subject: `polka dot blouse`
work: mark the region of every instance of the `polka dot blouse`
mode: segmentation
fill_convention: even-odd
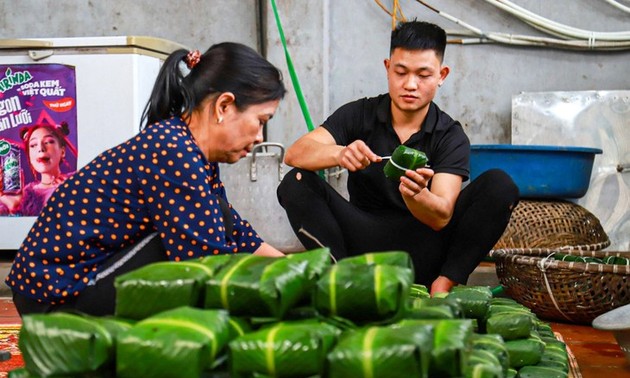
[[[6,282],[14,290],[27,297],[46,303],[56,304],[79,294],[99,271],[99,267],[112,255],[156,231],[161,237],[170,260],[179,261],[208,255],[255,251],[263,241],[249,224],[233,209],[234,227],[232,234],[227,236],[218,197],[226,198],[225,190],[219,176],[218,164],[208,162],[198,147],[184,122],[179,117],[150,125],[130,140],[101,154],[63,183],[53,194],[19,249]]]

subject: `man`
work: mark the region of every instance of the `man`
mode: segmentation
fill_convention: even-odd
[[[454,285],[466,283],[468,277],[501,236],[518,201],[518,188],[504,171],[492,170],[481,175],[462,190],[462,184],[469,176],[470,142],[460,124],[438,108],[432,99],[449,74],[449,67],[443,65],[447,34],[440,27],[426,22],[412,21],[399,24],[391,36],[390,57],[384,61],[388,81],[389,93],[348,103],[337,110],[318,128],[303,136],[287,149],[285,160],[287,164],[296,168],[287,174],[278,188],[279,201],[286,211],[292,227],[305,248],[329,247],[336,258],[376,251],[401,250],[409,252],[414,263],[416,282],[429,286],[431,294],[448,292]],[[383,173],[383,156],[388,156],[401,144],[426,152],[430,167],[406,171],[399,182],[390,181]],[[339,166],[349,170],[348,187],[349,203],[313,171]]]

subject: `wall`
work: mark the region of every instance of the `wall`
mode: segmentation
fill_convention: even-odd
[[[133,0],[87,1],[65,0],[0,0],[0,22],[3,38],[99,36],[116,35],[145,35],[163,38],[202,50],[217,42],[231,40],[257,47],[284,71],[289,92],[267,130],[268,140],[288,145],[308,130],[291,82],[269,0],[181,0],[177,2],[161,0]],[[511,143],[511,98],[523,92],[611,90],[630,90],[630,50],[614,52],[580,51],[508,46],[495,44],[473,45],[448,44],[445,63],[451,67],[451,73],[435,99],[440,107],[461,121],[473,143]],[[391,18],[372,0],[277,0],[289,48],[313,122],[317,126],[335,109],[346,102],[364,96],[372,96],[387,91],[383,63],[388,54]],[[626,31],[630,29],[630,16],[604,1],[582,0],[512,0],[519,5],[562,24],[593,31]],[[427,0],[429,4],[487,32],[500,32],[540,36],[544,35],[516,18],[481,0]],[[437,23],[448,31],[463,29],[413,0],[399,0],[404,14],[408,19],[416,18]],[[392,9],[393,0],[380,0],[387,8]]]
[[[435,100],[442,109],[461,121],[473,144],[511,143],[512,98],[524,92],[614,91],[630,89],[630,50],[611,52],[566,50],[532,47],[520,47],[495,44],[474,45],[448,44],[444,63],[450,66],[451,72]],[[383,60],[388,56],[391,19],[373,0],[280,1],[279,8],[289,49],[315,125],[320,123],[339,106],[354,99],[386,92],[387,88]],[[625,13],[604,1],[580,0],[511,0],[520,6],[557,22],[577,28],[599,32],[630,31],[630,13]],[[540,36],[548,36],[485,1],[475,0],[427,0],[431,5],[486,32],[499,32]],[[306,125],[292,90],[271,123],[268,132],[271,140],[289,144],[306,132]],[[613,243],[611,247],[626,250],[629,242],[625,224],[610,216],[618,206],[626,206],[625,201],[616,201],[617,193],[593,192],[593,198],[600,194],[609,199],[578,202],[600,218]],[[448,31],[464,29],[415,1],[400,0],[404,15],[409,19],[427,20],[436,23]],[[272,61],[280,63],[286,74],[282,47],[274,24],[266,28],[267,54]],[[538,144],[562,144],[560,139],[548,138]],[[381,0],[388,9],[392,9],[393,0]],[[340,189],[339,180],[330,177],[329,182]],[[630,119],[618,127],[628,130]],[[536,134],[538,130],[522,130],[523,134]],[[602,123],[593,121],[592,128],[602,128]],[[266,14],[270,20],[274,16],[268,8]]]
[[[522,92],[597,90],[614,90],[630,88],[629,62],[630,50],[619,52],[576,51],[496,45],[468,45],[448,44],[445,63],[451,67],[451,73],[435,99],[440,107],[462,122],[473,143],[510,143],[511,98]],[[320,123],[335,109],[347,101],[364,96],[371,96],[386,91],[386,85],[383,60],[388,54],[391,19],[373,0],[321,1],[312,2],[283,1],[279,7],[293,60],[315,123]],[[630,31],[629,15],[603,1],[581,0],[513,0],[518,5],[560,23],[593,31]],[[485,31],[543,36],[540,32],[486,2],[477,0],[443,0],[427,2],[441,10]],[[274,123],[284,123],[283,130],[270,129],[270,136],[288,144],[306,130],[297,103],[290,97],[282,106],[281,117],[274,118]],[[462,30],[463,28],[437,14],[415,1],[400,0],[404,15],[409,19],[415,18],[435,22],[447,30]],[[282,61],[282,52],[274,24],[267,29],[268,53],[272,60]],[[382,0],[383,5],[391,9],[392,1]],[[274,17],[268,9],[267,16]]]
[[[291,85],[271,8],[267,0],[184,0],[176,2],[161,0],[105,1],[46,0],[1,0],[0,5],[0,23],[4,38],[94,36],[117,35],[146,35],[168,39],[195,48],[204,49],[217,42],[230,40],[256,47],[263,38],[262,49],[273,63],[282,68],[291,91],[268,129],[269,140],[289,144],[306,131],[306,125]],[[511,96],[523,92],[590,90],[617,90],[630,88],[629,62],[630,50],[619,52],[586,52],[493,45],[451,45],[447,46],[446,63],[453,69],[436,100],[441,107],[463,123],[473,143],[510,143]],[[387,57],[391,19],[373,0],[315,1],[277,0],[289,47],[313,121],[316,125],[341,104],[358,97],[375,95],[386,90],[383,59]],[[580,0],[513,0],[518,5],[558,22],[578,28],[597,31],[628,31],[630,14],[622,12],[604,1]],[[484,1],[476,0],[433,0],[428,3],[483,30],[522,34],[541,35],[538,31]],[[449,30],[462,30],[459,26],[412,0],[399,0],[405,17],[430,20]],[[258,3],[263,4],[266,26],[258,23]],[[381,0],[384,6],[391,9],[393,0]]]
[[[200,50],[206,50],[211,44],[228,40],[247,44],[254,47],[258,45],[257,19],[258,13],[256,0],[181,0],[177,1],[155,0],[110,0],[106,1],[86,0],[0,0],[0,24],[2,28],[1,38],[89,37],[98,36],[142,35],[167,39]]]

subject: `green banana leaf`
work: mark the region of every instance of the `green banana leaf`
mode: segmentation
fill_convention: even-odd
[[[540,361],[536,366],[540,366],[551,367],[568,373],[569,369],[569,362],[567,349],[565,343],[556,339],[552,340],[545,340],[543,337],[543,341],[545,342],[545,348]]]
[[[473,335],[472,342],[472,350],[484,350],[493,354],[498,360],[502,369],[503,375],[507,375],[507,371],[509,367],[509,354],[503,338],[499,335],[495,334],[479,334],[477,333]]]
[[[497,357],[488,350],[478,349],[473,349],[469,357],[467,366],[465,367],[464,378],[503,378],[504,376],[503,368]]]
[[[20,368],[14,369],[8,372],[8,378],[39,378],[39,376],[37,376],[30,374],[26,368],[24,367]]]
[[[266,268],[262,273],[260,280],[260,288],[259,292],[269,311],[268,315],[277,319],[284,318],[288,310],[307,299],[316,281],[310,280],[307,273],[308,269],[308,260],[296,258],[280,258]]]
[[[447,298],[451,298],[459,300],[464,317],[469,318],[478,319],[480,320],[485,318],[492,297],[492,293],[489,287],[485,286],[455,286],[447,296]]]
[[[495,302],[493,298],[484,319],[480,321],[480,333],[495,333],[492,331],[488,331],[487,328],[489,319],[496,316],[507,316],[506,324],[510,322],[509,317],[511,314],[515,314],[515,318],[519,319],[518,322],[522,322],[521,327],[529,327],[529,329],[535,331],[537,326],[540,322],[536,315],[528,308],[517,303],[508,303],[504,304]],[[493,321],[495,325],[501,323],[502,318],[498,317]],[[508,328],[504,328],[506,335],[503,335],[506,340],[510,339],[508,333]],[[529,326],[524,322],[525,317],[529,319]],[[519,337],[528,337],[521,334]]]
[[[261,279],[261,295],[268,305],[273,316],[270,320],[280,319],[289,320],[307,319],[317,315],[312,305],[312,291],[317,281],[330,266],[332,262],[329,248],[320,248],[304,252],[289,254],[284,260],[280,259],[265,270],[264,275]],[[283,270],[297,270],[296,274],[300,272],[305,263],[305,273],[301,275],[289,275]]]
[[[362,377],[386,377],[390,378],[429,377],[429,368],[431,348],[433,341],[433,328],[429,325],[423,327],[411,326],[392,326],[386,327],[372,326],[344,333],[338,343],[328,355],[327,360],[326,377],[333,378]]]
[[[221,310],[207,310],[189,307],[182,307],[165,311],[140,321],[127,331],[118,336],[116,352],[116,373],[118,378],[130,377],[185,377],[190,378],[201,377],[203,372],[211,369],[221,364],[225,358],[226,346],[229,341],[230,333],[228,312]]]
[[[428,163],[428,158],[424,152],[411,148],[404,145],[400,145],[395,149],[390,158],[385,165],[383,169],[385,176],[389,179],[396,181],[398,181],[400,177],[404,175],[406,169],[413,170],[423,167]]]
[[[262,273],[267,266],[273,263],[273,259],[255,255],[244,255],[243,257],[232,260],[226,265],[214,276],[209,279],[205,282],[205,296],[203,306],[205,308],[229,310],[231,316],[266,316],[269,311],[259,294],[260,280]]]
[[[429,292],[427,287],[425,285],[413,283],[410,288],[410,297],[413,298],[430,298],[431,296]]]
[[[453,312],[452,307],[444,304],[440,305],[426,306],[413,306],[406,311],[405,318],[414,319],[454,319],[456,318]]]
[[[214,276],[224,267],[235,260],[236,260],[249,255],[245,253],[238,253],[236,254],[228,254],[210,255],[204,257],[199,260],[200,263],[208,268],[210,272],[210,277]]]
[[[603,259],[603,263],[609,264],[622,265],[630,265],[630,259],[627,258],[622,256],[608,256]]]
[[[524,366],[538,364],[542,358],[545,347],[545,343],[540,338],[534,330],[529,337],[523,339],[511,340],[505,342],[508,351],[510,363],[510,367],[518,369]]]
[[[490,305],[487,311],[486,317],[489,317],[495,314],[502,313],[512,313],[516,312],[530,315],[533,322],[537,319],[530,309],[525,306],[518,304],[496,304],[491,301]]]
[[[121,331],[126,327],[124,323],[113,319],[99,319],[86,315],[58,312],[47,314],[31,314],[22,316],[22,326],[20,331],[18,344],[25,363],[25,367],[29,373],[35,376],[79,376],[84,374],[113,368],[115,354],[115,336],[109,330]]]
[[[116,298],[115,314],[120,317],[139,320],[166,310],[183,306],[200,307],[203,290],[203,283],[211,276],[212,271],[204,265],[197,261],[190,261],[174,262],[170,261],[153,263],[119,276],[115,278]]]
[[[243,335],[252,331],[252,328],[249,322],[243,318],[238,317],[230,316],[228,320],[230,335],[229,339],[231,340],[235,338]]]
[[[531,315],[529,314],[517,312],[504,312],[491,315],[486,321],[486,333],[493,334],[497,334],[503,337],[505,341],[527,338],[534,328],[532,324]]]
[[[535,321],[535,327],[537,331],[541,338],[545,339],[546,338],[550,339],[554,341],[557,341],[565,345],[556,338],[552,328],[551,328],[550,324],[540,320],[541,319],[537,319],[537,321]]]
[[[23,368],[19,368],[12,370],[8,373],[8,378],[40,378],[41,376],[34,375],[30,373],[29,372],[24,366]]]
[[[279,322],[267,327],[241,336],[229,342],[229,359],[231,378],[259,376],[266,376],[279,378],[286,377],[309,377],[321,374],[327,354],[336,343],[340,330],[329,324],[314,320]]]
[[[537,366],[525,366],[518,370],[518,377],[521,378],[564,378],[568,377],[568,372],[561,370],[554,369],[553,367]]]
[[[369,265],[335,264],[317,281],[313,295],[313,305],[320,315],[328,317],[340,317],[356,323],[380,322],[395,318],[405,310],[409,295],[409,288],[413,280],[413,273],[410,269],[389,265]]]
[[[518,306],[522,306],[520,303],[515,300],[511,298],[503,297],[493,297],[490,302],[490,305],[507,305]]]
[[[343,258],[338,261],[338,264],[372,265],[391,265],[411,269],[413,272],[413,263],[408,252],[402,251],[384,251],[382,252],[372,252],[350,257]]]
[[[422,314],[430,314],[432,313],[437,315],[437,311],[430,311],[434,308],[439,308],[444,316],[435,318],[438,319],[442,318],[447,319],[462,318],[463,316],[461,306],[461,302],[457,299],[445,297],[446,298],[431,297],[427,298],[417,298],[411,301],[405,317],[410,318],[422,319]]]
[[[404,319],[396,324],[404,326],[421,326],[432,325],[434,328],[434,336],[429,372],[429,377],[461,377],[464,373],[468,362],[468,358],[472,349],[472,339],[474,332],[474,320],[470,319],[425,320],[411,319]]]
[[[316,282],[321,276],[330,266],[332,262],[330,248],[325,247],[298,253],[293,253],[286,256],[287,259],[295,261],[307,261],[307,266],[306,275],[309,281]]]
[[[280,319],[294,306],[309,295],[313,284],[307,275],[308,256],[291,258],[272,258],[253,255],[248,255],[224,266],[217,274],[206,281],[205,286],[205,297],[203,307],[228,310],[232,316],[261,317],[270,317],[276,319]]]

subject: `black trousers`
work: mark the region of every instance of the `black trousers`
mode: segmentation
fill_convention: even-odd
[[[501,170],[490,170],[481,175],[462,190],[456,203],[452,220],[443,230],[437,232],[420,222],[409,213],[393,215],[376,215],[359,209],[344,198],[314,172],[293,168],[283,179],[277,190],[279,202],[286,211],[292,228],[306,249],[312,249],[327,246],[337,259],[369,252],[400,250],[408,252],[413,260],[416,282],[429,286],[441,274],[456,282],[465,284],[470,274],[497,242],[507,226],[513,209],[518,202],[519,192],[511,177]]]
[[[77,298],[58,305],[52,305],[48,303],[40,303],[18,293],[13,292],[13,301],[20,316],[31,313],[47,313],[55,311],[75,311],[98,316],[113,315],[115,311],[115,291],[114,282],[116,277],[151,263],[168,260],[160,237],[155,232],[133,246],[119,252],[102,266],[93,283],[86,288]]]

